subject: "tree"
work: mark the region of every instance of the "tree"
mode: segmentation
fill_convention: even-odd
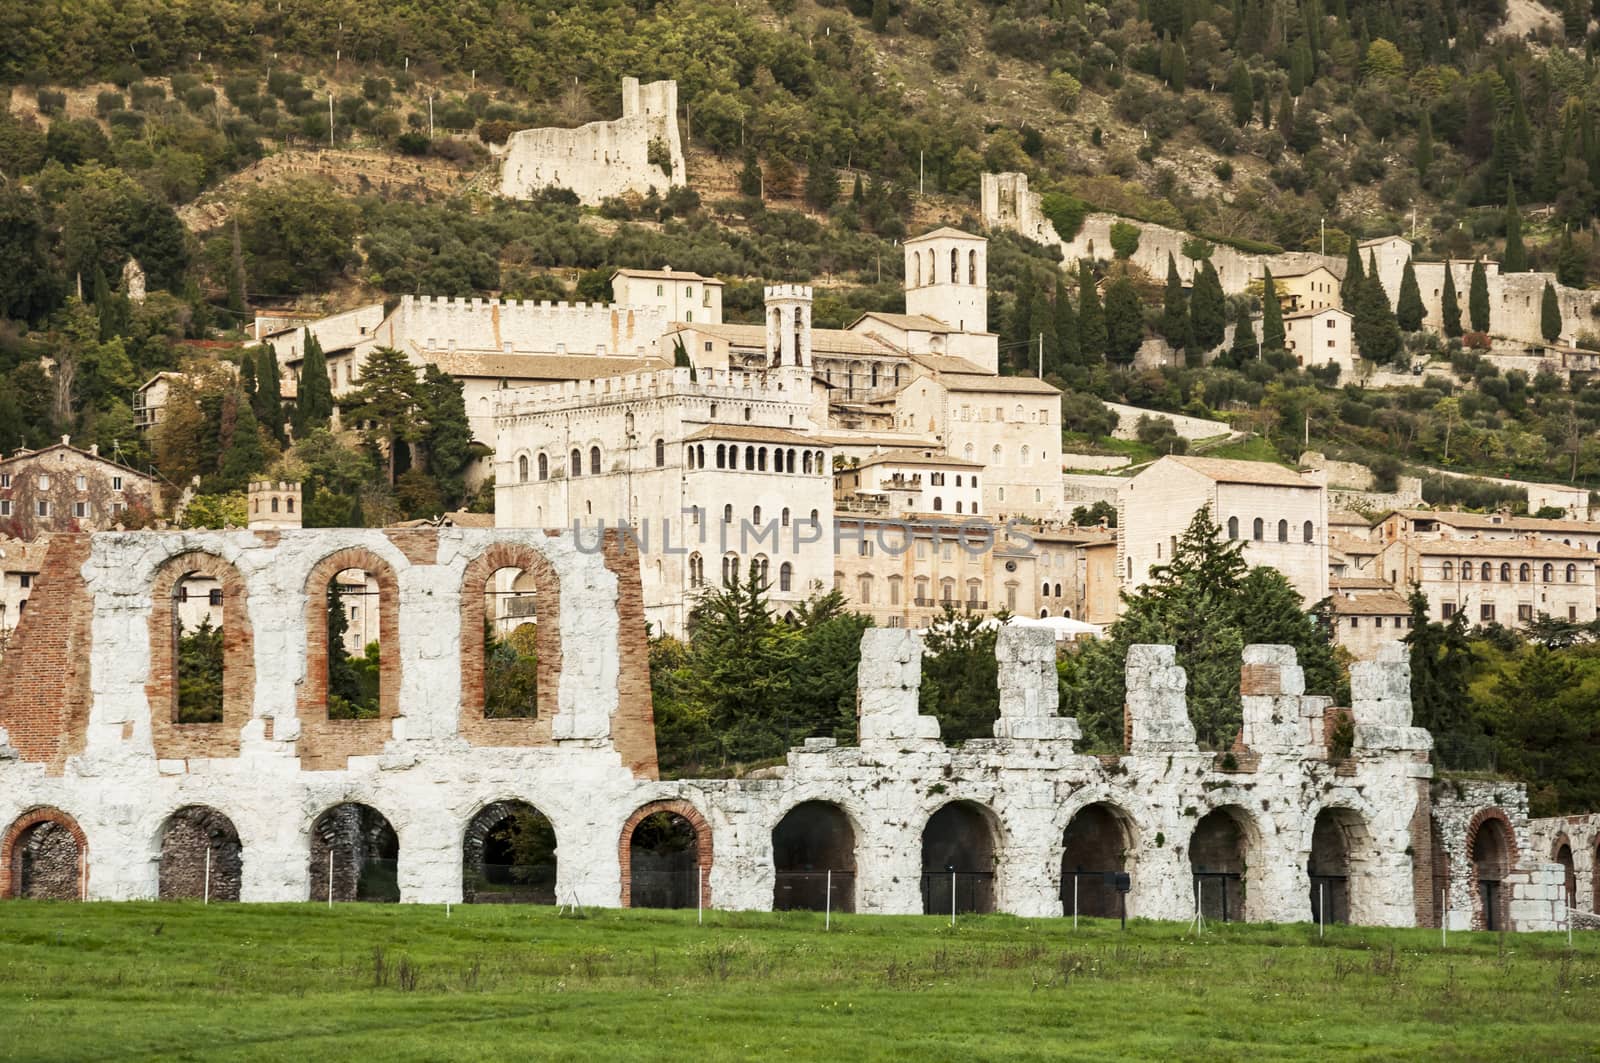
[[[1209,260],[1204,260],[1194,282],[1189,302],[1191,333],[1195,344],[1201,352],[1212,351],[1221,344],[1226,334],[1227,304],[1218,273]]]
[[[1421,329],[1425,312],[1412,261],[1408,258],[1403,272],[1396,309],[1396,318],[1399,328],[1406,332],[1416,332]]]
[[[1053,304],[1053,324],[1057,357],[1061,367],[1078,365],[1082,359],[1079,345],[1078,324],[1071,297],[1066,287],[1065,274],[1057,269],[1055,279],[1055,287]]]
[[[1359,259],[1359,243],[1352,237],[1348,248],[1345,274],[1340,285],[1340,293],[1341,307],[1353,315],[1357,314],[1366,274]]]
[[[963,742],[969,739],[993,737],[993,725],[998,716],[998,669],[995,654],[997,628],[978,614],[958,611],[947,601],[940,616],[929,625],[925,639],[922,684],[919,694],[919,712],[939,719],[942,738],[947,742]]]
[[[799,643],[789,628],[772,620],[766,599],[766,585],[754,560],[745,575],[734,572],[731,579],[699,600],[691,611],[691,668],[687,693],[704,707],[708,731],[720,743],[723,760],[747,761],[780,755],[791,744],[784,713],[791,703]]]
[[[1463,333],[1459,302],[1453,276],[1453,268],[1447,259],[1444,265],[1444,279],[1442,291],[1442,321],[1444,333],[1447,338],[1459,338]]]
[[[258,420],[281,444],[285,439],[280,370],[275,352],[269,345],[262,345],[256,351],[256,380],[257,384],[254,404]],[[247,361],[251,357],[247,351],[245,357]]]
[[[464,400],[462,382],[431,364],[426,366],[418,392],[418,407],[423,426],[420,433],[420,441],[426,453],[429,470],[446,505],[452,508],[460,504],[465,492],[463,476],[474,455],[473,443]]]
[[[1490,327],[1490,306],[1487,288],[1486,271],[1482,258],[1474,262],[1470,280],[1469,299],[1469,315],[1472,331],[1479,333],[1487,333]]]
[[[1559,340],[1563,325],[1562,317],[1556,291],[1552,283],[1547,280],[1544,285],[1541,298],[1541,334],[1547,343],[1554,343]]]
[[[1471,652],[1466,635],[1466,610],[1458,609],[1446,624],[1430,620],[1427,597],[1418,589],[1413,589],[1409,597],[1411,612],[1410,629],[1404,640],[1410,648],[1413,725],[1430,730],[1435,735],[1436,747],[1450,740],[1473,737],[1477,729],[1471,725],[1468,676],[1471,665]]]
[[[873,0],[871,10],[871,24],[874,31],[878,33],[887,32],[890,15],[890,5],[889,0]]]
[[[1079,260],[1079,287],[1078,324],[1080,357],[1088,364],[1104,358],[1107,352],[1107,334],[1104,314],[1099,299],[1093,272],[1088,260]]]
[[[373,350],[362,364],[360,376],[361,385],[341,403],[353,422],[365,424],[364,435],[368,442],[377,445],[386,459],[388,484],[394,485],[400,468],[398,454],[401,444],[416,440],[418,427],[416,412],[418,385],[415,370],[403,352],[389,347],[378,347]]]
[[[37,194],[17,181],[0,182],[0,318],[31,319],[45,312],[51,299],[52,275],[49,262],[48,231]]]
[[[249,276],[260,291],[281,294],[325,289],[351,258],[360,213],[356,205],[338,194],[325,182],[311,178],[299,178],[280,184],[260,188],[247,195],[238,210],[238,234]]]
[[[304,332],[303,355],[299,380],[294,419],[295,436],[301,439],[316,429],[328,427],[333,408],[333,400],[325,357],[317,337],[307,328]]]
[[[223,458],[217,488],[224,491],[236,491],[244,489],[253,477],[265,469],[267,462],[265,449],[262,444],[260,429],[249,401],[241,393],[237,398],[237,408],[233,431]]]
[[[1508,182],[1505,213],[1506,241],[1501,270],[1502,273],[1526,272],[1528,268],[1527,253],[1521,237],[1521,219],[1517,204],[1514,184]]]
[[[1375,255],[1370,258],[1355,312],[1353,327],[1354,338],[1364,358],[1379,363],[1392,362],[1400,352],[1402,346],[1395,315],[1391,308],[1376,267]]]
[[[839,195],[837,174],[832,164],[820,154],[813,158],[808,168],[802,194],[807,204],[818,210],[826,211],[837,202]]]
[[[1419,125],[1413,157],[1413,163],[1421,180],[1426,183],[1433,161],[1434,152],[1433,145],[1433,132],[1430,112],[1424,107]]]
[[[751,146],[746,148],[743,165],[738,175],[738,186],[740,195],[752,199],[762,198],[764,187],[763,177],[755,148]],[[856,199],[859,206],[860,199],[860,183],[857,177]]]
[[[1449,453],[1451,438],[1455,427],[1461,422],[1461,400],[1454,396],[1448,396],[1435,403],[1431,411],[1437,420],[1443,423],[1444,429],[1442,460],[1445,464],[1449,463],[1450,457]]]
[[[1574,244],[1570,229],[1566,229],[1563,234],[1558,250],[1554,268],[1557,283],[1567,287],[1576,288],[1585,287],[1587,280],[1587,257]]]
[[[1143,309],[1132,281],[1123,273],[1113,279],[1106,292],[1105,316],[1106,330],[1106,356],[1109,361],[1121,364],[1131,364],[1143,339]]]
[[[209,615],[204,615],[196,629],[180,632],[177,643],[178,723],[223,722],[223,630],[211,624]]]
[[[1185,350],[1194,344],[1189,312],[1189,300],[1182,283],[1173,255],[1169,251],[1167,276],[1163,299],[1163,308],[1160,323],[1160,332],[1174,350]]]
[[[1254,112],[1254,93],[1252,81],[1248,69],[1242,60],[1236,60],[1230,71],[1229,87],[1233,116],[1237,126],[1243,128],[1249,124]]]
[[[1286,335],[1282,317],[1282,310],[1270,269],[1263,269],[1263,316],[1261,341],[1263,349],[1269,351],[1280,351],[1285,349]]]

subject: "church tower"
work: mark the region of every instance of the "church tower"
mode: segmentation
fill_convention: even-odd
[[[986,239],[947,226],[904,241],[906,312],[935,318],[957,333],[987,333]]]
[[[813,290],[809,285],[781,284],[765,286],[764,301],[766,320],[766,353],[768,366],[809,367],[812,363],[812,340],[811,331]]]

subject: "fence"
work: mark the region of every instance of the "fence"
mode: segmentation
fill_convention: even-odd
[[[779,872],[775,873],[774,911],[799,910],[853,912],[855,875],[853,871],[833,870]]]
[[[921,886],[924,912],[928,914],[978,914],[994,912],[993,872],[924,871]]]

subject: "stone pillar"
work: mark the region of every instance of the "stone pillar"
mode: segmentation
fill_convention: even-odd
[[[1059,686],[1056,668],[1056,650],[1054,633],[1048,629],[1002,626],[997,633],[996,654],[998,662],[999,717],[992,728],[997,739],[1033,739],[1071,742],[1082,736],[1077,719],[1056,716],[1059,705]]]
[[[1196,733],[1187,713],[1185,671],[1176,665],[1175,647],[1168,645],[1134,645],[1129,648],[1125,671],[1126,710],[1128,718],[1128,752],[1135,755],[1146,754],[1196,751]]]
[[[1249,645],[1243,651],[1240,686],[1242,706],[1242,742],[1247,749],[1258,754],[1299,755],[1305,748],[1309,729],[1301,721],[1301,703],[1305,688],[1303,668],[1299,668],[1295,648],[1285,645]]]
[[[1388,751],[1429,751],[1432,747],[1432,736],[1424,729],[1413,727],[1410,683],[1409,648],[1402,643],[1390,642],[1382,645],[1375,660],[1354,663],[1350,670],[1353,718],[1355,723],[1355,752]]]
[[[901,744],[907,740],[937,742],[940,736],[937,718],[918,714],[922,645],[920,637],[911,629],[871,628],[863,633],[858,678],[858,732],[862,745],[875,741]]]

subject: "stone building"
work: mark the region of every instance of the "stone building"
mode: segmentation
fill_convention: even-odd
[[[1584,624],[1596,618],[1596,556],[1593,552],[1527,537],[1519,540],[1487,539],[1403,539],[1384,545],[1376,560],[1377,573],[1395,588],[1418,588],[1427,598],[1430,617],[1447,620],[1460,611],[1466,612],[1469,625],[1496,623],[1519,628],[1542,616]]]
[[[1282,311],[1286,315],[1340,308],[1340,278],[1324,265],[1318,264],[1286,271],[1282,275],[1273,271],[1274,288]]]
[[[1195,513],[1206,506],[1228,540],[1244,542],[1243,559],[1251,566],[1268,566],[1281,572],[1309,607],[1328,596],[1328,506],[1325,479],[1320,471],[1299,472],[1268,463],[1168,455],[1123,484],[1118,498],[1119,567],[1127,587],[1136,588],[1148,581],[1152,568],[1169,562]]]
[[[1356,355],[1353,338],[1352,315],[1337,306],[1310,309],[1284,314],[1286,347],[1301,366],[1314,367],[1332,364],[1339,366],[1341,379],[1349,379],[1354,373]]]
[[[36,580],[49,539],[48,533],[30,541],[0,534],[0,654],[4,653],[13,632],[20,622]]]
[[[504,146],[500,187],[501,195],[526,200],[547,186],[571,189],[585,205],[597,205],[606,198],[659,191],[686,184],[687,175],[677,117],[677,82],[666,80],[641,85],[637,78],[625,77],[622,81],[621,117],[617,120],[592,122],[574,129],[542,128],[514,132]]]
[[[100,456],[96,444],[85,450],[72,445],[69,437],[63,436],[60,442],[34,451],[20,450],[0,459],[0,532],[29,541],[42,533],[107,530],[123,523],[136,514],[160,514],[161,498],[154,478],[120,462]]]
[[[1468,925],[1551,930],[1560,923],[1548,891],[1563,869],[1532,850],[1521,789],[1508,784],[1429,788],[1428,735],[1410,725],[1408,662],[1392,647],[1353,668],[1350,748],[1336,748],[1331,700],[1309,695],[1289,647],[1247,647],[1241,673],[1244,731],[1229,757],[1196,748],[1185,699],[1186,679],[1170,647],[1134,646],[1127,661],[1126,741],[1120,756],[1077,753],[1077,721],[1057,715],[1056,647],[1051,632],[1007,627],[998,632],[999,713],[993,738],[947,747],[935,720],[918,714],[922,645],[912,630],[872,629],[862,640],[858,745],[810,738],[764,779],[658,780],[637,555],[620,535],[592,544],[569,532],[434,529],[107,533],[53,537],[27,619],[0,668],[0,895],[108,900],[197,897],[251,901],[384,899],[437,904],[482,898],[494,829],[516,815],[539,817],[559,842],[544,868],[543,899],[597,906],[821,907],[884,914],[998,910],[1034,918],[1079,913],[1186,920],[1198,905],[1210,919],[1297,922],[1315,915],[1369,925]],[[353,567],[378,579],[385,619],[379,714],[371,719],[330,719],[323,616],[330,577]],[[521,717],[486,716],[483,591],[502,569],[532,573],[540,600],[538,682]],[[224,701],[220,720],[178,723],[170,586],[188,572],[206,572],[222,584],[225,616]],[[640,826],[666,820],[683,843],[664,850]],[[1126,897],[1107,887],[1108,872],[1130,876]]]
[[[1376,660],[1382,645],[1403,641],[1411,630],[1411,611],[1406,596],[1390,589],[1367,592],[1335,590],[1330,600],[1334,642],[1347,650],[1358,660]]]

